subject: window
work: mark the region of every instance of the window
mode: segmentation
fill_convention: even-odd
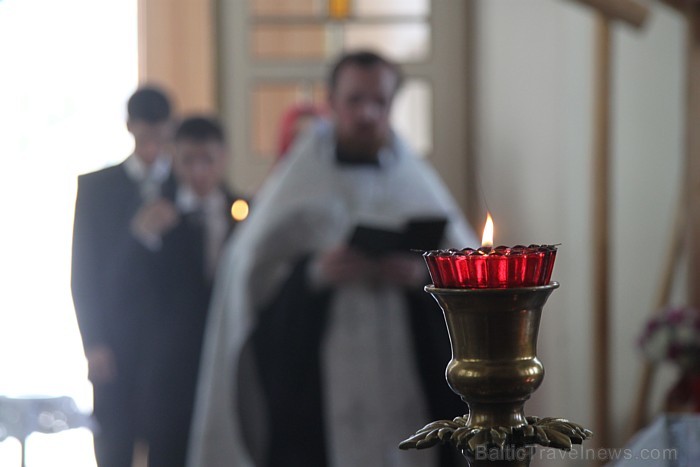
[[[250,106],[249,145],[245,150],[239,149],[237,154],[251,154],[259,163],[268,164],[273,159],[280,120],[286,109],[301,102],[323,105],[325,101],[324,71],[319,73],[319,67],[338,56],[342,51],[363,48],[375,50],[397,62],[406,65],[425,64],[431,53],[431,0],[248,0],[248,56],[241,63],[250,75],[238,78],[246,83],[247,102]],[[392,122],[398,131],[407,138],[420,155],[429,155],[432,150],[432,85],[429,79],[416,78],[409,80],[398,96],[392,116]]]
[[[77,175],[122,160],[133,148],[125,126],[125,102],[137,85],[137,23],[136,0],[113,2],[96,2],[89,0],[0,0],[0,53],[3,71],[0,75],[0,125],[3,135],[0,139],[1,169],[0,197],[3,209],[3,225],[0,234],[0,365],[4,374],[0,381],[0,394],[18,396],[31,394],[72,396],[83,410],[90,411],[92,398],[70,293],[70,259],[73,214]],[[28,440],[27,463],[35,467],[55,465],[55,458],[70,459],[73,466],[94,466],[91,435],[87,430],[81,429],[49,435],[32,435]],[[0,444],[0,465],[19,465],[19,444],[9,439]]]

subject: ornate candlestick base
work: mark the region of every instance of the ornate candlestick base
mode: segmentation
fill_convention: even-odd
[[[464,454],[472,466],[528,466],[535,444],[567,450],[591,436],[591,432],[579,425],[560,418],[524,417],[524,403],[543,381],[544,368],[536,355],[537,338],[542,308],[550,294],[560,284],[553,282],[546,286],[500,289],[449,289],[426,286],[425,290],[433,295],[443,310],[452,348],[452,358],[447,367],[446,373],[448,384],[469,406],[470,412],[467,416],[430,423],[399,445],[401,449],[424,449],[440,443],[451,443]]]

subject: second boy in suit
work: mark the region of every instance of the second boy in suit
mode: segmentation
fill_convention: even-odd
[[[176,131],[174,139],[173,167],[178,187],[142,209],[135,218],[134,233],[146,247],[155,251],[154,262],[151,266],[158,289],[157,321],[150,351],[146,358],[150,359],[151,377],[148,391],[149,445],[149,467],[175,467],[184,465],[198,371],[201,348],[213,277],[222,245],[234,226],[230,208],[234,198],[223,186],[226,152],[223,131],[215,120],[202,117],[195,117],[184,120]]]

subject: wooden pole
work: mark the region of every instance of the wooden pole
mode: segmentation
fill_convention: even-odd
[[[609,327],[610,277],[609,273],[610,203],[610,113],[611,91],[611,34],[610,21],[604,14],[596,14],[594,102],[594,134],[593,177],[593,242],[594,246],[593,285],[594,308],[593,313],[593,352],[594,372],[593,376],[594,414],[594,440],[598,447],[609,447],[609,419],[610,409],[609,396],[610,376]]]
[[[690,8],[689,2],[694,0],[662,0],[660,1],[670,7],[675,9],[682,14],[686,14],[688,11],[689,6]]]
[[[686,86],[688,95],[686,113],[686,147],[688,162],[687,179],[688,187],[688,222],[689,226],[688,235],[689,266],[688,273],[688,305],[700,307],[700,14],[697,8],[689,9],[687,13],[688,25]]]

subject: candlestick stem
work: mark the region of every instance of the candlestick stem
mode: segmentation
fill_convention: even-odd
[[[525,417],[523,405],[544,379],[544,367],[537,357],[537,339],[542,309],[549,296],[560,284],[553,282],[544,286],[498,289],[457,289],[428,286],[424,289],[432,295],[443,310],[452,349],[452,358],[447,366],[446,375],[449,386],[469,405],[469,415],[429,424],[401,444],[402,449],[429,447],[440,442],[450,442],[461,450],[472,466],[486,465],[521,466],[529,465],[532,445],[537,444],[568,450],[589,437],[591,432],[576,424],[560,418]]]

